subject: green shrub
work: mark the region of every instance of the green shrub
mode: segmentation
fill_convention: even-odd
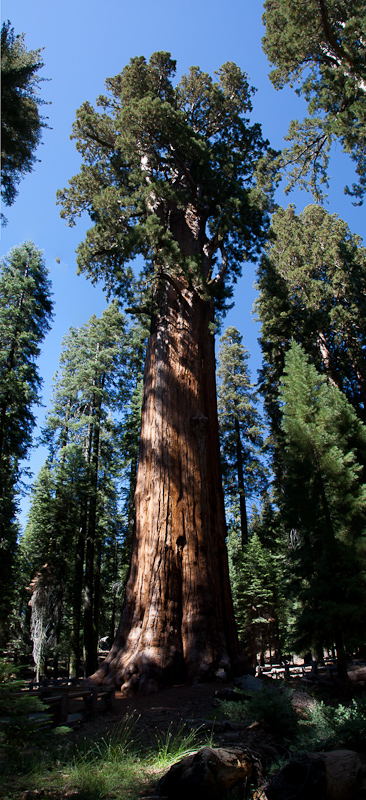
[[[24,688],[24,682],[16,677],[17,668],[0,658],[0,748],[7,751],[7,754],[19,754],[19,749],[23,747],[28,743],[33,741],[40,728],[46,721],[45,707],[41,701],[30,693],[25,692],[19,695]]]
[[[353,749],[364,749],[366,737],[366,698],[361,698],[353,701],[347,706],[340,704],[335,707],[326,705],[322,702],[315,702],[313,708],[308,710],[306,720],[300,723],[299,730],[299,738],[304,747],[315,749],[331,749],[335,747],[345,747]]]
[[[221,710],[234,721],[244,721],[249,725],[256,721],[269,726],[271,732],[275,735],[284,736],[293,735],[295,731],[297,723],[297,715],[291,704],[291,695],[288,690],[268,685],[264,685],[259,692],[246,692],[241,701],[233,701],[227,700],[219,701]]]

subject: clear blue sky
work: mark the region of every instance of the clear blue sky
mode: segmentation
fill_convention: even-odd
[[[257,88],[252,120],[261,123],[264,134],[275,148],[282,148],[290,119],[304,115],[305,106],[290,87],[276,93],[268,78],[269,67],[261,48],[262,26],[262,2],[255,0],[182,0],[178,4],[172,0],[105,0],[102,4],[93,0],[2,0],[2,21],[9,19],[16,33],[25,33],[27,49],[43,48],[44,67],[40,74],[49,80],[41,85],[41,96],[52,104],[44,107],[50,129],[44,131],[42,144],[37,153],[40,163],[19,185],[19,196],[11,208],[3,210],[9,223],[1,232],[0,257],[22,241],[31,240],[43,251],[53,285],[55,312],[53,327],[43,344],[39,367],[43,381],[43,404],[49,403],[52,378],[58,366],[61,340],[70,327],[84,324],[93,313],[100,315],[106,304],[101,290],[76,273],[75,249],[84,236],[89,220],[83,219],[71,230],[60,218],[54,195],[79,169],[79,158],[70,135],[76,109],[86,100],[93,102],[104,89],[105,78],[118,74],[132,56],[143,55],[148,58],[155,50],[168,50],[177,61],[177,78],[194,64],[211,73],[228,60],[235,62],[248,73],[250,83]],[[243,276],[235,290],[235,308],[227,315],[226,324],[234,325],[243,333],[244,343],[251,353],[251,367],[254,380],[260,363],[260,354],[257,342],[258,326],[252,322],[251,310],[255,296],[253,265],[243,265]],[[342,155],[338,146],[333,161],[328,211],[337,213],[347,221],[352,231],[364,236],[364,208],[354,208],[343,192],[343,185],[352,182],[353,171],[348,158]],[[280,191],[276,199],[284,205],[294,201],[299,213],[311,200],[305,193],[295,192],[288,199]],[[44,460],[44,451],[32,451],[29,467],[36,473]],[[23,522],[27,504],[23,501]],[[45,408],[38,416],[41,422]]]

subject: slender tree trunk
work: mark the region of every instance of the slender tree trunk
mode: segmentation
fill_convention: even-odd
[[[244,474],[242,452],[240,434],[240,427],[238,418],[236,415],[234,421],[235,428],[236,446],[237,468],[237,472],[239,495],[240,512],[241,532],[241,542],[243,548],[247,544],[248,538],[248,527],[244,481]]]
[[[89,495],[89,506],[86,548],[85,579],[84,622],[84,632],[85,672],[86,676],[92,674],[97,667],[97,656],[94,623],[94,589],[95,545],[97,514],[97,500],[100,431],[101,399],[100,394],[94,405],[93,440],[93,450],[91,464],[91,475]],[[104,382],[102,377],[101,388]]]
[[[87,514],[85,499],[84,500],[82,506],[78,538],[75,557],[75,567],[73,591],[72,626],[70,640],[70,677],[78,677],[81,658],[80,630],[81,624],[82,594],[83,586],[84,564],[86,534]]]
[[[219,450],[215,379],[214,338],[208,327],[213,317],[213,306],[181,281],[180,291],[167,282],[155,327],[149,340],[145,370],[141,438],[136,493],[136,525],[131,566],[122,618],[112,650],[94,679],[114,683],[126,693],[133,689],[152,691],[162,684],[211,677],[219,668],[229,671],[238,658],[238,646],[230,588],[225,538],[226,532]]]

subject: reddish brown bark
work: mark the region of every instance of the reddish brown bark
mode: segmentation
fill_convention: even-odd
[[[214,338],[209,329],[214,307],[182,280],[175,279],[174,286],[167,281],[153,333],[150,337],[145,368],[141,440],[135,501],[136,523],[131,566],[122,618],[113,648],[94,679],[121,684],[125,693],[132,689],[151,691],[166,682],[178,682],[210,677],[221,667],[228,671],[238,657],[238,647],[230,589],[225,538],[226,532],[220,462],[216,399]]]

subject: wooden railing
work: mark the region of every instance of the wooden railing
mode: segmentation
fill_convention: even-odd
[[[41,699],[48,707],[52,726],[65,725],[77,725],[88,716],[96,714],[99,710],[113,709],[114,705],[115,692],[114,687],[97,686],[73,683],[58,681],[43,681],[38,684],[32,682],[21,694],[30,692]]]

